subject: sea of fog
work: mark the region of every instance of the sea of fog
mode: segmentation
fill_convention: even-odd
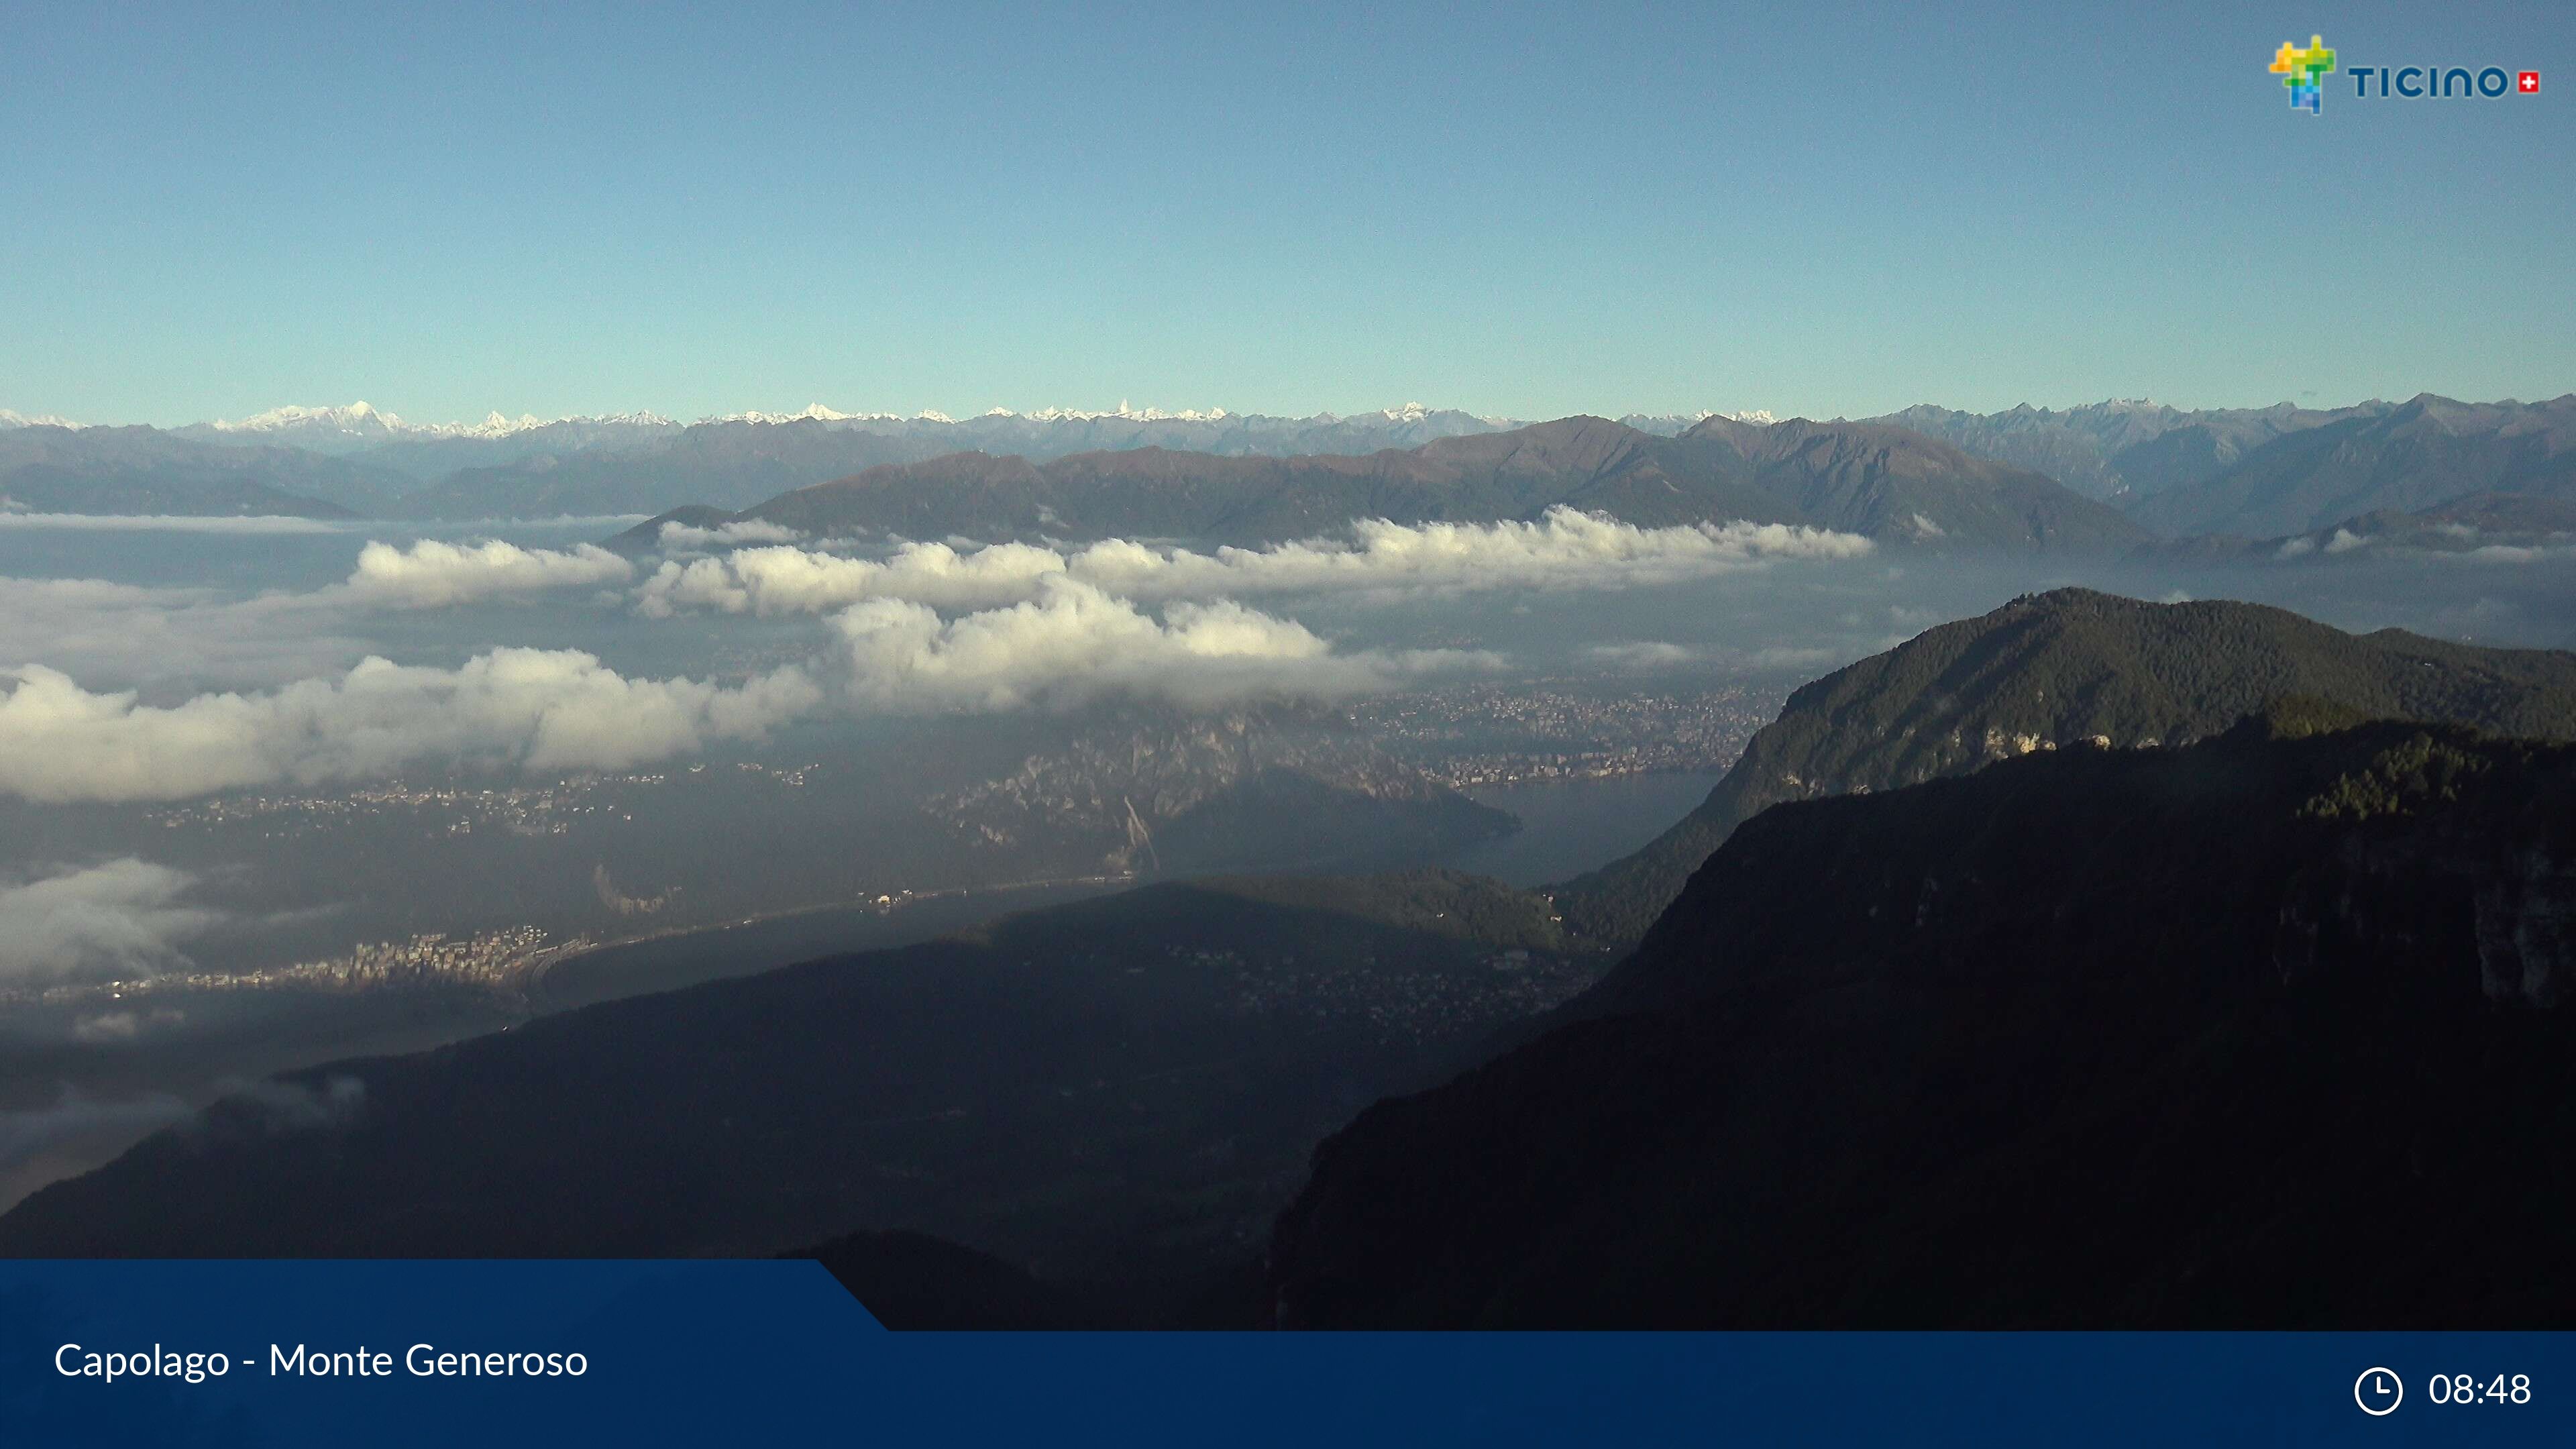
[[[585,583],[455,600],[365,593],[352,580],[363,547],[498,541],[563,558],[628,526],[629,518],[425,526],[262,520],[37,520],[0,518],[0,671],[59,670],[103,722],[29,733],[68,752],[61,769],[17,741],[17,795],[0,801],[0,912],[16,912],[0,949],[0,985],[43,984],[49,971],[146,971],[323,949],[355,928],[354,904],[304,901],[271,875],[343,870],[372,930],[468,930],[522,916],[511,892],[538,879],[543,837],[489,854],[488,878],[429,881],[404,862],[464,858],[424,840],[353,850],[366,833],[255,845],[256,858],[188,860],[148,812],[189,805],[186,780],[161,794],[39,803],[79,754],[108,780],[170,763],[91,748],[136,702],[196,711],[153,722],[150,749],[284,749],[294,771],[334,768],[335,755],[438,720],[372,718],[349,740],[198,739],[182,725],[238,715],[296,681],[339,681],[364,657],[449,672],[499,648],[581,652],[617,673],[566,696],[574,755],[634,725],[646,743],[624,768],[739,770],[747,761],[874,760],[889,783],[954,742],[942,712],[1009,713],[1040,739],[1083,702],[1138,689],[1184,705],[1286,685],[1344,691],[1543,681],[1646,690],[1799,682],[2024,593],[2077,585],[2153,600],[2233,598],[2275,604],[2357,632],[2391,627],[2494,646],[2576,648],[2576,562],[2561,552],[2317,555],[2215,566],[1968,556],[1886,548],[1813,556],[1722,558],[1684,578],[1568,553],[1536,573],[1483,579],[1471,570],[1223,596],[1095,597],[1051,614],[1033,598],[885,612],[867,687],[830,692],[835,673],[870,666],[828,610],[646,609],[642,573],[587,555]],[[443,1015],[397,997],[298,997],[292,1013],[240,992],[203,999],[182,1031],[109,1010],[45,1028],[0,1023],[0,1200],[90,1165],[242,1077],[364,1050],[402,1050],[510,1023],[471,1001]],[[905,883],[946,888],[991,883],[905,876],[911,816],[861,768],[689,823],[699,797],[657,785],[584,795],[572,838],[617,867],[598,889],[648,895],[679,885],[705,903],[707,873],[731,859],[764,876],[801,869],[824,896]],[[593,958],[561,979],[556,1006],[662,987],[954,926],[1043,897],[982,891],[888,918],[846,909],[646,942]],[[1522,833],[1455,851],[1446,863],[1528,885],[1564,879],[1633,851],[1702,800],[1713,776],[1666,774],[1477,791],[1524,821]],[[717,681],[738,692],[795,669],[824,684],[778,725],[717,735],[735,704],[695,705],[702,743],[649,731],[678,698],[656,681]],[[313,721],[280,713],[286,732],[337,729],[326,709]],[[746,829],[781,835],[765,856],[739,850]],[[114,924],[118,932],[76,941],[81,920]]]
[[[2576,647],[2576,560],[2565,553],[2357,553],[2210,566],[1935,553],[1882,547],[1859,559],[1765,561],[1679,582],[1635,584],[1610,571],[1546,588],[1335,588],[1249,597],[1247,606],[1306,627],[1343,649],[1483,651],[1485,669],[1516,677],[1569,677],[1684,672],[1806,678],[1886,648],[1938,623],[1984,612],[2020,594],[2075,584],[2146,599],[2229,598],[2276,604],[2356,632],[2396,626],[2443,638],[2514,647]],[[433,608],[246,608],[258,601],[311,597],[348,578],[365,543],[499,539],[533,549],[562,550],[611,536],[634,520],[596,518],[436,525],[258,520],[0,522],[0,581],[96,581],[132,591],[123,598],[19,598],[0,621],[0,667],[33,662],[59,668],[91,688],[143,688],[147,702],[169,702],[195,690],[261,688],[346,667],[373,653],[406,664],[449,666],[501,645],[584,650],[628,676],[725,675],[826,650],[830,631],[818,617],[687,612],[645,619],[623,587]]]

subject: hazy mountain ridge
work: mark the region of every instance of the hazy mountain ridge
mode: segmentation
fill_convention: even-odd
[[[652,414],[416,426],[366,406],[279,409],[252,419],[168,429],[76,427],[55,419],[0,418],[0,438],[48,429],[88,440],[76,448],[55,437],[47,459],[72,470],[47,481],[47,511],[126,511],[119,497],[153,498],[179,512],[234,511],[252,495],[202,504],[203,477],[222,474],[373,516],[465,518],[661,512],[684,500],[742,511],[798,489],[952,457],[940,470],[986,490],[1033,487],[986,474],[1017,458],[1043,469],[1069,457],[1149,451],[1212,459],[1364,458],[1595,421],[1668,448],[1713,435],[1738,439],[1732,465],[1679,449],[1633,471],[1561,469],[1552,484],[1562,494],[1598,484],[1597,506],[1642,521],[1671,503],[1730,504],[1758,521],[1763,510],[1733,490],[1768,472],[1774,498],[1808,496],[1802,517],[1894,536],[1919,513],[1931,527],[1996,544],[2033,536],[2082,546],[2147,536],[2032,486],[2041,477],[2085,498],[2115,498],[2143,524],[2172,533],[2291,534],[2380,509],[2415,510],[2474,492],[2564,493],[2576,396],[2539,404],[2461,404],[2427,394],[2403,404],[2188,411],[2132,400],[1978,415],[1926,404],[1861,422],[1774,421],[1768,414],[1647,415],[1534,424],[1412,405],[1369,413],[1290,418],[1224,413],[1001,411],[962,420],[832,412],[739,415],[683,425]],[[1240,524],[1271,530],[1328,512],[1319,479],[1265,486],[1319,497]],[[1829,434],[1844,457],[1792,457],[1784,445],[1740,441],[1777,427],[1808,441]],[[1209,488],[1253,489],[1257,471],[1193,462]],[[1375,469],[1392,508],[1407,503],[1406,466]],[[1511,489],[1456,502],[1498,518]],[[1473,452],[1445,459],[1430,451],[1418,468],[1475,467]],[[1035,514],[986,498],[992,521]],[[1872,456],[1890,492],[1870,493]]]
[[[1680,892],[1693,871],[1741,824],[1781,801],[1892,789],[1978,769],[1998,759],[2099,740],[2117,747],[2181,744],[2217,733],[2283,695],[2323,698],[2372,716],[2440,720],[2533,737],[2576,737],[2576,654],[2479,648],[2389,630],[2358,637],[2283,610],[2233,602],[2155,604],[2079,589],[2020,598],[1984,616],[1947,624],[1800,688],[1699,808],[1639,852],[1556,890],[1570,927],[1601,940],[1633,940]]]
[[[2218,475],[2251,448],[2285,435],[2349,417],[2383,414],[2391,405],[2376,400],[2341,409],[2305,409],[2286,402],[2263,408],[2184,410],[2142,399],[2114,400],[2061,410],[2022,406],[1991,414],[1975,414],[1924,403],[1865,421],[1906,427],[1953,444],[1974,455],[2038,472],[2092,498],[2129,501]]]
[[[2563,500],[2576,498],[2576,393],[2539,403],[2464,403],[2425,394],[2383,411],[2343,418],[2254,447],[2222,473],[2145,498],[2132,509],[2137,519],[2171,535],[2227,533],[2255,537],[2300,534],[2375,511],[2414,512],[2478,493],[2516,494]]]
[[[2148,535],[2116,511],[2076,496],[2045,478],[1989,463],[1902,429],[1791,422],[1763,425],[1712,417],[1669,439],[1596,417],[1575,417],[1357,457],[1227,458],[1153,448],[1072,455],[1045,463],[972,453],[883,467],[782,495],[745,511],[745,516],[816,534],[890,533],[911,537],[1192,537],[1250,544],[1316,536],[1363,516],[1405,523],[1528,520],[1561,505],[1650,527],[1732,520],[1810,525],[1903,542],[2035,549],[2126,547]]]
[[[665,424],[645,436],[548,437],[572,429],[573,422],[492,442],[446,439],[418,442],[399,457],[384,448],[368,454],[434,480],[405,499],[400,510],[411,517],[456,517],[659,511],[684,498],[739,509],[788,490],[886,464],[916,462],[952,453],[986,451],[1046,460],[1078,452],[1160,446],[1230,456],[1372,451],[1506,426],[1456,411],[1412,408],[1343,417],[1277,418],[1254,415],[1068,414],[992,414],[960,420],[836,414],[821,408],[800,415],[717,418],[688,425]]]
[[[1685,441],[1722,442],[1745,459],[1757,484],[1820,525],[1877,538],[2035,549],[2103,549],[2135,543],[2146,533],[2115,510],[2079,495],[2039,473],[1978,458],[1907,428],[1793,420],[1760,426],[1712,417],[1683,435]]]
[[[405,480],[398,475],[306,451],[279,447],[222,447],[194,442],[148,427],[66,427],[38,424],[0,430],[0,493],[15,510],[54,513],[213,515],[261,514],[329,518],[376,512],[390,505]]]
[[[1321,1327],[1695,1326],[1745,1328],[2564,1327],[2576,1253],[2552,1227],[2576,1202],[2562,1142],[2576,1095],[2564,999],[2576,952],[2576,752],[2445,729],[2378,724],[2301,739],[2254,727],[2184,750],[2062,750],[1907,790],[1782,805],[1735,832],[1627,962],[1559,1015],[1569,1023],[1431,1093],[1379,1103],[1317,1151],[1313,1181],[1279,1222],[1269,1292],[1285,1323]]]
[[[2496,549],[2504,557],[2528,556],[2532,550],[2576,548],[2576,497],[2480,492],[2409,512],[2383,508],[2298,534],[2256,539],[2221,533],[2141,545],[2131,557],[2157,562],[2334,560],[2396,550],[2458,555]]]

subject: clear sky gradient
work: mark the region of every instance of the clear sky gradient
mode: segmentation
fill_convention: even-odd
[[[2576,5],[1760,5],[620,6],[20,4],[0,19],[0,408],[165,424],[362,397],[414,420],[653,409],[682,418],[748,408],[943,409],[1144,404],[1303,414],[1420,401],[1521,417],[1713,408],[1857,416],[1925,400],[1982,410],[2146,395],[2192,407],[2413,395],[2554,397],[2576,380]],[[2358,102],[2339,73],[2319,117],[2290,113],[2270,52],[2316,31],[2350,64],[2500,65],[2544,72],[2539,99]]]

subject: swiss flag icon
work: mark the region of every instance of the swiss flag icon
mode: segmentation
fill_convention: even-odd
[[[2517,87],[2519,94],[2537,94],[2540,89],[2540,73],[2536,71],[2523,71],[2518,74]]]

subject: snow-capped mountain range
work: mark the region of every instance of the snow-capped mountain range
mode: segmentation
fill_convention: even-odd
[[[1072,454],[1144,448],[1234,456],[1364,455],[1525,426],[1514,420],[1411,402],[1372,411],[1293,417],[1119,404],[1114,410],[1053,407],[1023,412],[1000,406],[962,419],[938,412],[843,411],[818,402],[794,413],[747,411],[682,423],[652,412],[547,419],[491,413],[480,422],[417,424],[363,401],[345,405],[280,407],[246,417],[162,428],[79,425],[63,418],[0,413],[0,478],[29,463],[117,485],[172,512],[214,506],[190,493],[203,478],[228,479],[225,510],[292,511],[303,504],[362,515],[461,518],[652,513],[685,501],[741,509],[785,490],[890,465],[970,452],[1047,461]],[[1630,428],[1671,438],[1710,414],[1622,418]]]
[[[524,413],[514,419],[496,410],[477,422],[414,423],[362,400],[346,405],[284,405],[236,420],[216,419],[170,429],[184,436],[305,446],[337,440],[363,447],[399,439],[495,439],[566,424],[606,428],[665,429],[682,425],[649,409],[611,415],[572,415],[547,419]],[[1122,401],[1113,409],[1050,407],[1023,412],[998,405],[965,421],[1005,419],[1039,423],[1104,421],[1214,423],[1227,421],[1329,424],[1379,420],[1416,425],[1442,412],[1417,401],[1366,413],[1342,415],[1326,411],[1303,419],[1239,413],[1223,408],[1169,410]],[[907,415],[888,411],[848,412],[817,402],[795,412],[747,411],[701,417],[700,423],[918,423],[960,425],[961,419],[932,409]],[[1668,422],[1684,426],[1718,415],[1753,424],[1776,421],[1771,412],[1760,410],[1724,413],[1705,410],[1686,414],[1633,414],[1639,422]],[[78,428],[89,425],[52,414],[30,415],[0,408],[0,427],[48,426]],[[1522,420],[1490,415],[1466,415],[1495,428],[1520,427]]]

